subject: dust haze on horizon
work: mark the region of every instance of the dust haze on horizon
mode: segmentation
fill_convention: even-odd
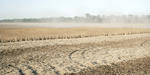
[[[89,13],[95,15],[126,15],[130,14],[139,15],[149,15],[150,11],[150,0],[0,0],[0,19],[5,19],[22,18],[34,18],[51,17],[58,17],[62,16],[69,17],[78,16],[82,16],[86,13]]]

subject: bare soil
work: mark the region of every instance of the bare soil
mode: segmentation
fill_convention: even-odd
[[[150,34],[148,33],[140,33],[138,34],[125,35],[107,36],[97,36],[78,38],[64,39],[42,40],[32,41],[10,42],[4,43],[0,43],[0,75],[121,75],[119,74],[128,75],[146,75],[150,74]]]

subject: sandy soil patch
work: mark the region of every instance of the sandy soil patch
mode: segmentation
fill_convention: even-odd
[[[85,74],[80,72],[93,71],[93,70],[96,72],[100,69],[94,70],[94,68],[104,66],[106,65],[111,66],[114,64],[117,64],[121,62],[129,62],[127,61],[148,57],[150,56],[150,34],[148,33],[144,33],[142,34],[127,35],[109,36],[104,36],[90,37],[84,38],[64,39],[47,40],[43,41],[28,41],[20,42],[4,43],[0,43],[0,71],[1,75],[13,75],[11,74],[18,75],[53,75],[74,74],[80,74],[80,73],[84,75]]]

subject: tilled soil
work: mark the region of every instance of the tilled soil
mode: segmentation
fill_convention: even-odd
[[[150,34],[147,33],[143,34],[123,35],[109,36],[105,36],[89,37],[85,38],[67,39],[57,39],[53,40],[37,41],[11,42],[13,43],[0,43],[0,75],[61,75],[65,74],[76,75],[89,75],[95,72],[97,73],[94,75],[100,74],[107,74],[102,72],[101,69],[104,72],[108,72],[109,75],[117,73],[123,74],[127,74],[125,69],[129,69],[134,66],[130,66],[126,68],[120,67],[121,72],[120,70],[115,71],[117,67],[113,65],[121,65],[126,62],[128,63],[125,65],[136,65],[140,66],[136,68],[140,68],[141,65],[144,69],[150,69],[150,68],[144,68],[147,67],[142,65],[144,65],[149,63],[150,62],[144,60],[144,62],[140,61],[140,63],[135,63],[138,62],[140,58],[141,59],[149,58],[150,54]],[[141,74],[148,74],[148,70],[144,70],[147,72]],[[136,74],[137,73],[134,69],[135,73],[132,72],[132,74]],[[140,69],[136,70],[139,72]],[[127,73],[130,74],[131,72]]]

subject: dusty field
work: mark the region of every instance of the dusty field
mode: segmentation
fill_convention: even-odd
[[[150,28],[149,23],[26,23],[20,22],[17,22],[13,23],[0,23],[0,28],[27,28],[36,27],[40,27],[41,29],[41,27],[56,28],[70,28],[75,27],[73,28],[78,27],[99,27],[114,28],[121,28],[119,27],[128,28]]]
[[[60,39],[55,39],[49,40],[51,39],[41,40],[31,41],[29,40],[17,42],[10,42],[0,43],[0,75],[100,75],[111,75],[115,74],[120,75],[120,74],[129,75],[149,75],[150,73],[150,34],[148,29],[108,29],[110,30],[104,29],[95,30],[94,29],[88,29],[89,31],[81,29],[82,31],[75,29],[74,28],[74,32],[69,33],[69,37],[70,36],[74,33],[75,34],[83,33],[89,33],[87,34],[83,34],[89,37],[72,38],[66,39],[58,38]],[[9,30],[11,31],[7,30],[5,31],[9,33],[7,34],[13,34],[13,28]],[[4,31],[5,30],[0,30],[2,35],[6,37],[2,31]],[[14,32],[21,31],[20,29],[15,29]],[[63,31],[58,31],[58,35],[62,35],[61,32]],[[98,32],[97,36],[93,35],[95,31],[97,34]],[[69,28],[68,30],[64,29],[65,32],[69,31]],[[29,33],[30,28],[29,30],[25,30]],[[43,32],[48,30],[43,29]],[[22,33],[17,35],[22,36]],[[99,34],[102,34],[105,33],[103,36]],[[29,35],[33,35],[33,33],[29,34]],[[49,35],[53,32],[50,32]],[[28,35],[27,32],[25,35]],[[78,32],[76,33],[76,31],[80,31]],[[36,37],[39,35],[35,35]],[[52,34],[55,35],[56,33]],[[114,36],[112,35],[117,34]]]
[[[0,42],[12,42],[29,41],[43,40],[58,39],[63,39],[80,38],[86,37],[101,36],[106,36],[123,35],[137,34],[146,33],[150,33],[150,30],[145,28],[141,29],[142,28],[104,28],[94,27],[96,28],[92,27],[90,28],[88,27],[82,27],[78,28],[0,28]]]

